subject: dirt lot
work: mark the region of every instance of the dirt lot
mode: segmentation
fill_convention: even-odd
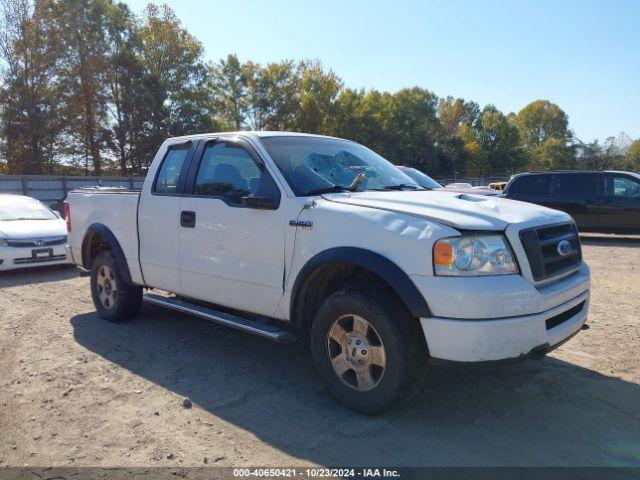
[[[347,465],[640,465],[640,239],[585,237],[585,257],[594,272],[590,328],[545,358],[487,370],[449,370],[432,368],[425,388],[414,405],[384,416],[368,417],[343,410],[322,390],[302,346],[284,347],[200,320],[145,306],[139,318],[129,324],[115,325],[99,320],[90,301],[88,279],[79,277],[73,268],[0,275],[0,466],[203,466],[205,457],[210,465],[238,466]],[[191,409],[182,407],[185,396],[194,403]]]

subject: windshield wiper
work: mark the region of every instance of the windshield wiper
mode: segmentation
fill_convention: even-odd
[[[334,185],[330,187],[325,187],[311,190],[304,192],[304,196],[311,195],[318,195],[326,193],[352,192],[357,190],[357,187],[355,188],[347,186]]]
[[[406,189],[417,190],[423,188],[417,185],[407,184],[398,184],[396,185],[388,185],[384,186],[381,190],[401,190]]]

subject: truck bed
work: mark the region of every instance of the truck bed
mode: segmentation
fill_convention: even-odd
[[[92,187],[73,190],[67,195],[67,202],[70,207],[70,211],[72,230],[69,234],[68,239],[74,263],[82,265],[82,242],[89,227],[95,224],[101,224],[107,227],[114,235],[118,241],[125,255],[133,282],[142,283],[142,276],[139,263],[138,248],[139,244],[137,222],[137,213],[140,191],[121,188],[101,187]]]

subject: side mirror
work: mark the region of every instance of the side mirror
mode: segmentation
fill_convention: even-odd
[[[279,205],[279,200],[269,197],[258,197],[246,196],[241,198],[242,205],[249,208],[269,210],[276,210]]]

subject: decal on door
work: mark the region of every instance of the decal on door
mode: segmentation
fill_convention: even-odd
[[[313,226],[313,222],[309,220],[290,220],[289,223],[290,226],[306,228],[312,228]]]

